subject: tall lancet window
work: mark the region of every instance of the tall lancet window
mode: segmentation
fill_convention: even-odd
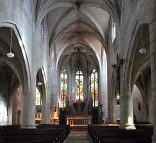
[[[37,87],[36,88],[36,105],[42,105],[41,95]]]
[[[60,76],[61,81],[60,84],[61,82],[61,87],[60,100],[59,107],[63,108],[66,107],[66,99],[68,92],[68,88],[67,90],[68,86],[67,88],[68,84],[68,76],[66,70],[64,69]]]
[[[84,78],[83,80],[83,75],[82,71],[77,71],[75,77],[75,89],[76,87],[75,92],[75,97],[76,101],[83,101],[84,97],[83,96],[83,82]]]
[[[99,106],[98,105],[98,74],[96,70],[94,69],[91,75],[91,89],[92,101],[93,105],[92,103],[93,107]]]

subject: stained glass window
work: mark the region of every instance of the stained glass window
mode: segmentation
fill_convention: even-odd
[[[37,87],[36,90],[36,105],[42,105],[41,99],[41,95]]]
[[[60,99],[59,103],[60,101],[59,106],[60,107],[62,108],[66,107],[66,99],[68,92],[67,90],[68,84],[67,85],[68,81],[67,82],[68,78],[66,70],[64,69],[60,76],[61,82],[61,88]]]
[[[98,105],[98,74],[96,70],[94,69],[91,75],[91,91],[92,99],[93,103],[92,101],[93,105],[92,103],[93,107],[99,106]]]
[[[79,101],[83,101],[83,75],[82,71],[77,71],[75,77],[75,86],[76,90],[75,91],[75,98],[78,102],[79,99]]]

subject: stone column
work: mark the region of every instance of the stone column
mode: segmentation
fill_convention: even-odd
[[[50,117],[49,110],[49,93],[50,95],[49,91],[47,90],[49,90],[49,86],[47,82],[46,90],[48,91],[43,92],[46,94],[44,96],[43,94],[42,103],[42,119],[41,123],[44,124],[49,124],[49,115]]]
[[[55,107],[56,107],[58,103],[57,98],[58,100],[59,93],[58,88],[59,84],[58,80],[59,82],[57,71],[54,67],[54,69],[52,69],[51,76],[51,82],[50,80],[51,84],[51,101],[50,105],[51,103],[50,107],[50,111],[52,115],[52,124],[54,121],[54,117]]]
[[[28,90],[27,92],[25,88],[24,91],[23,100],[22,111],[22,119],[21,128],[36,128],[35,121],[35,107],[36,91],[36,75],[31,74],[33,75],[31,77],[30,85],[28,85]]]
[[[47,80],[45,84],[46,85],[41,85],[46,87],[42,87],[43,91],[43,95],[44,93],[42,100],[42,124],[49,124],[50,119],[49,121],[50,113],[50,80],[48,79],[52,79],[50,77],[51,69],[50,71],[50,67],[49,65],[47,72]]]
[[[132,98],[130,83],[128,82],[124,82],[126,81],[121,80],[121,85],[120,100],[120,127],[126,129],[135,129],[133,118],[133,96]]]
[[[109,107],[109,112],[110,112],[108,116],[109,116],[109,122],[112,123],[116,123],[117,121],[117,113],[118,115],[117,107],[117,103],[115,89],[112,88],[111,90],[112,90],[110,93],[110,94],[112,96],[108,97],[109,105],[108,109]],[[110,92],[110,89],[109,90]]]
[[[108,104],[107,89],[107,70],[104,68],[100,71],[99,76],[99,105],[100,103],[102,105],[103,119],[105,123],[108,117]]]
[[[155,8],[153,10],[150,16],[151,16],[150,19],[150,49],[151,65],[151,80],[152,90],[152,94],[153,110],[153,119],[154,133],[152,141],[152,143],[156,143],[156,3],[155,1],[154,6]]]

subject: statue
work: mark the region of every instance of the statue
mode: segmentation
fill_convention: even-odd
[[[120,58],[119,57],[117,53],[116,59],[117,63],[112,65],[112,66],[115,70],[115,86],[116,90],[119,94],[120,96],[120,69],[124,62],[124,60]]]

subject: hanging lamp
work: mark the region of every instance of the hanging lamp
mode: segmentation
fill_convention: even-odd
[[[40,76],[39,77],[39,82],[38,80],[37,85],[41,86],[42,84]]]
[[[10,58],[14,58],[15,54],[11,51],[12,45],[12,30],[11,28],[11,32],[10,43],[10,50],[8,54],[7,52],[7,57]]]
[[[40,80],[37,84],[40,86],[41,84],[42,86],[42,82]]]
[[[143,38],[142,31],[142,23],[141,25],[141,48],[139,50],[140,55],[141,54],[145,54],[147,51],[147,49],[143,47],[143,40],[142,36]]]

